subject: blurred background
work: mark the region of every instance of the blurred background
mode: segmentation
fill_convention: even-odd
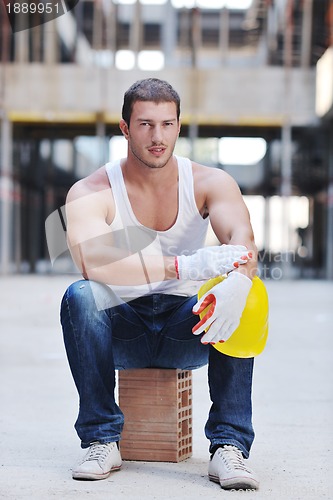
[[[213,168],[224,169],[237,179],[250,212],[260,256],[260,274],[263,279],[333,279],[333,0],[85,0],[47,3],[55,10],[61,4],[66,13],[46,23],[42,9],[30,10],[28,28],[14,31],[6,13],[15,3],[3,0],[0,8],[0,275],[29,273],[40,274],[72,272],[72,264],[62,246],[63,234],[59,213],[69,188],[76,180],[87,175],[106,162],[126,154],[126,144],[118,128],[124,91],[136,80],[152,76],[168,80],[180,94],[182,102],[182,129],[176,152]],[[53,245],[59,246],[56,263],[51,264],[44,223],[54,218],[58,221],[47,226]],[[17,2],[17,9],[23,9],[23,2]]]

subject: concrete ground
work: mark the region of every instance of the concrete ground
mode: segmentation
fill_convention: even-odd
[[[333,493],[330,485],[333,466],[333,382],[332,378],[333,318],[333,282],[313,281],[266,281],[271,306],[269,339],[265,351],[257,358],[254,382],[254,421],[256,437],[249,462],[262,480],[259,492],[227,492],[207,479],[208,443],[202,432],[209,406],[205,368],[193,372],[194,384],[194,449],[192,458],[178,464],[164,463],[124,462],[122,470],[114,473],[107,480],[94,482],[79,482],[71,480],[71,467],[83,454],[73,427],[77,411],[77,397],[65,356],[58,316],[59,303],[66,286],[73,280],[74,276],[14,276],[0,279],[0,498],[18,500],[27,498],[35,500],[58,499],[108,499],[123,500],[175,499],[180,500],[206,498],[237,498],[281,500],[333,499]]]

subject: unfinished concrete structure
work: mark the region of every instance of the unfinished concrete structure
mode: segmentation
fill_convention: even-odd
[[[245,196],[261,198],[262,264],[268,266],[289,267],[288,254],[293,265],[285,275],[333,278],[332,137],[332,107],[333,97],[332,54],[333,8],[331,0],[316,2],[312,0],[253,0],[245,9],[231,9],[232,3],[216,0],[214,8],[203,7],[206,2],[178,2],[167,0],[156,3],[138,0],[125,4],[121,0],[107,1],[80,0],[73,9],[46,23],[40,25],[33,16],[29,18],[29,29],[13,32],[3,2],[0,8],[0,83],[1,167],[0,272],[51,272],[45,236],[45,219],[62,205],[70,185],[108,160],[110,139],[120,136],[118,125],[123,93],[137,79],[155,75],[170,81],[180,93],[182,100],[182,127],[180,149],[197,161],[227,170],[235,176]],[[245,166],[222,163],[219,157],[220,139],[227,137],[260,137],[266,141],[266,153],[260,161]],[[307,200],[307,227],[292,227],[292,207],[288,200],[301,197]],[[274,236],[274,203],[279,198],[282,212],[279,228],[284,245],[276,249],[271,241]]]

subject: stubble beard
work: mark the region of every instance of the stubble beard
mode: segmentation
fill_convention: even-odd
[[[162,163],[153,163],[146,160],[138,153],[134,147],[130,143],[130,148],[131,152],[136,159],[142,164],[151,169],[157,169],[164,168],[165,166],[169,161],[173,154],[174,147],[173,149],[172,147],[171,153],[168,154],[166,158],[161,159]]]

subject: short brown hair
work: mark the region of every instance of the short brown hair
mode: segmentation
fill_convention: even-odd
[[[129,127],[130,123],[130,120],[134,103],[137,101],[149,101],[157,103],[166,102],[173,102],[176,104],[177,112],[177,119],[179,122],[180,112],[180,98],[178,94],[167,81],[155,78],[146,78],[148,79],[143,79],[136,82],[125,92],[122,110],[122,117]]]

